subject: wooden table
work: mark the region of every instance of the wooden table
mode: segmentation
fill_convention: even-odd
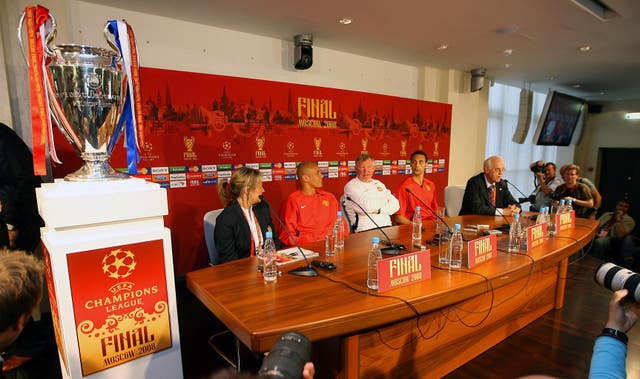
[[[187,273],[187,286],[250,350],[257,352],[268,351],[278,336],[289,331],[300,331],[317,345],[332,346],[326,341],[334,341],[335,350],[322,353],[320,360],[315,362],[321,377],[363,378],[383,374],[393,377],[441,377],[503,340],[553,308],[562,308],[568,258],[590,242],[598,224],[591,220],[577,219],[575,230],[564,232],[525,254],[517,255],[499,251],[497,258],[470,270],[440,269],[437,262],[438,246],[431,246],[432,276],[429,280],[387,292],[381,297],[366,288],[367,258],[372,236],[382,236],[378,230],[347,236],[345,250],[334,258],[337,269],[333,271],[320,271],[320,277],[300,277],[287,274],[290,265],[283,267],[284,274],[274,283],[265,284],[253,258],[240,260]],[[488,224],[492,227],[506,223],[502,217],[480,216],[463,216],[446,219],[449,224]],[[411,229],[409,224],[384,229],[392,240],[411,246]],[[435,222],[424,223],[424,239],[432,238],[435,228]],[[324,251],[321,243],[304,245],[314,251]],[[477,237],[465,233],[465,239]]]

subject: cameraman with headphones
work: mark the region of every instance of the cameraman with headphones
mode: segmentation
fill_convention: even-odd
[[[543,207],[551,205],[551,195],[558,186],[562,184],[562,180],[556,176],[556,165],[552,162],[537,161],[531,164],[530,167],[535,176],[534,183],[536,187],[533,193],[530,197],[532,201],[531,211],[538,211]]]

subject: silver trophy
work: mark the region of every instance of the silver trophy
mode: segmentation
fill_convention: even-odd
[[[44,53],[51,58],[51,62],[47,65],[44,79],[48,96],[50,113],[65,137],[83,159],[84,165],[77,171],[66,176],[65,181],[98,181],[124,179],[128,178],[127,174],[117,172],[108,164],[108,160],[123,128],[117,128],[125,99],[127,87],[126,75],[117,63],[121,61],[121,56],[105,25],[104,35],[113,51],[93,46],[73,44],[49,45],[55,35],[56,27],[55,19],[49,14],[54,30],[46,38]],[[22,38],[22,28],[25,17],[24,12],[19,22],[18,37],[25,60],[29,63],[25,54]]]

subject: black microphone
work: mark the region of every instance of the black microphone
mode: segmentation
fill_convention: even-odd
[[[288,271],[289,274],[300,276],[310,276],[308,277],[318,276],[318,272],[310,264],[307,258],[302,249],[297,242],[279,216],[273,210],[269,204],[261,194],[259,197],[267,206],[270,212],[276,219],[287,234],[291,241],[293,242],[300,252],[305,260],[307,266],[304,266]]]
[[[445,225],[447,226],[449,233],[452,233],[452,229],[448,223],[441,217],[425,202],[408,188],[406,188],[405,191],[410,194],[429,210],[433,215]]]
[[[347,196],[346,199],[355,204],[358,208],[362,210],[363,212],[376,227],[384,236],[386,239],[386,243],[387,247],[381,248],[381,252],[386,254],[395,255],[400,254],[400,250],[406,250],[406,246],[400,244],[396,244],[392,243],[390,239],[383,229],[379,226],[362,206]]]

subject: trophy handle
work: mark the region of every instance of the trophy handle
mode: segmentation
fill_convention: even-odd
[[[46,42],[44,48],[46,55],[50,56],[54,56],[54,51],[48,46],[56,35],[57,29],[57,24],[53,15],[50,11],[48,14],[48,19],[50,19],[53,30],[46,35]],[[20,18],[18,25],[18,39],[21,52],[26,63],[29,65],[29,62],[25,50],[22,38],[22,30],[26,15],[26,11],[23,11]]]
[[[115,33],[113,33],[109,30],[109,26],[110,22],[106,22],[103,33],[106,40],[110,47],[117,53],[116,62],[121,62],[122,58],[120,51],[115,41]]]

